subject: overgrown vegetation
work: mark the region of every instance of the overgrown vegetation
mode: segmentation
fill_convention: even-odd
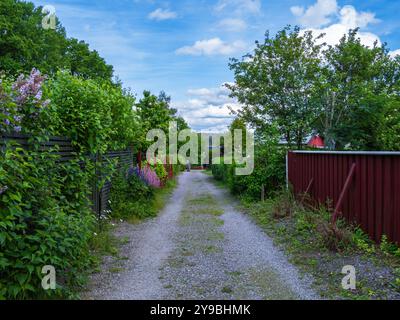
[[[143,219],[155,216],[163,207],[167,197],[175,186],[176,184],[176,180],[165,180],[165,183],[162,188],[153,186],[143,179],[138,169],[129,168],[131,169],[116,172],[112,181],[112,186],[110,203],[111,209],[111,216],[114,218],[121,218],[133,222]]]
[[[81,169],[78,161],[71,161],[67,163],[56,162],[58,157],[48,152],[28,151],[13,145],[8,145],[4,152],[0,152],[0,183],[1,187],[0,198],[0,298],[31,298],[60,297],[72,294],[70,289],[82,283],[82,276],[91,262],[88,244],[93,232],[95,219],[88,204],[87,191],[87,186],[89,175]],[[42,267],[46,265],[53,265],[57,271],[58,282],[56,290],[41,290]]]
[[[249,213],[264,230],[273,237],[275,242],[285,248],[294,263],[300,266],[304,271],[313,273],[315,280],[315,284],[324,298],[375,299],[400,297],[399,277],[400,257],[400,249],[395,245],[387,242],[387,237],[383,237],[380,245],[375,244],[358,226],[351,225],[340,219],[335,223],[330,222],[332,211],[323,206],[314,209],[301,201],[304,197],[297,199],[289,192],[285,190],[279,192],[272,198],[264,202],[242,202],[244,210]],[[353,265],[357,272],[357,289],[348,291],[342,289],[341,280],[344,275],[340,273],[345,265]]]
[[[152,203],[154,200],[155,189],[151,186],[146,184],[138,175],[131,171],[126,170],[122,170],[116,173],[112,181],[112,186],[110,202],[113,217],[126,219],[131,217],[144,218],[154,216],[156,212],[154,210]]]
[[[177,111],[169,107],[170,98],[163,92],[158,98],[147,91],[145,95],[151,103],[140,101],[135,105],[135,97],[118,82],[112,80],[113,71],[95,51],[90,51],[85,43],[66,38],[64,30],[58,21],[56,30],[44,30],[41,26],[43,15],[40,8],[35,8],[33,4],[15,0],[5,0],[0,5],[0,113],[0,134],[22,134],[30,138],[28,148],[10,143],[2,146],[0,153],[0,299],[61,298],[75,297],[75,289],[81,285],[99,253],[116,250],[110,241],[109,216],[94,217],[89,199],[96,171],[100,171],[103,177],[98,183],[98,188],[102,187],[104,182],[114,177],[112,204],[115,217],[133,220],[155,215],[165,201],[165,196],[172,189],[174,182],[166,182],[166,170],[157,165],[147,171],[165,182],[167,187],[159,191],[143,182],[140,177],[116,170],[118,163],[99,161],[96,169],[92,159],[102,159],[101,155],[109,151],[132,148],[135,152],[146,146],[147,121],[151,114],[150,125],[159,128],[168,127],[168,121],[175,119],[181,127],[188,126],[182,118],[176,116]],[[52,135],[70,138],[75,151],[72,161],[61,162],[55,145],[54,150],[43,150],[41,143],[49,140]],[[44,291],[41,286],[42,268],[46,265],[53,265],[56,271],[57,289]]]
[[[263,189],[266,197],[273,195],[275,191],[279,189],[285,181],[285,158],[287,149],[279,144],[279,133],[276,128],[271,126],[265,136],[259,136],[255,143],[254,164],[254,170],[252,174],[244,176],[235,175],[235,168],[240,165],[234,163],[231,165],[224,164],[224,159],[220,158],[220,164],[215,164],[215,158],[212,163],[211,168],[213,176],[218,180],[226,183],[233,194],[238,195],[249,200],[260,200]],[[238,129],[233,124],[230,130]]]

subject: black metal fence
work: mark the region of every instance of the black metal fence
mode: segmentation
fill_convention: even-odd
[[[126,150],[122,151],[113,151],[101,155],[99,154],[87,156],[87,157],[94,165],[95,170],[94,179],[91,185],[91,193],[89,199],[92,204],[92,209],[96,215],[100,216],[110,209],[109,203],[111,187],[112,187],[111,182],[105,175],[107,174],[107,170],[102,170],[111,160],[117,160],[116,164],[118,170],[134,164],[135,158],[132,150]],[[60,137],[50,137],[48,141],[41,142],[39,150],[48,151],[60,157],[56,160],[62,162],[66,162],[77,159],[77,154],[73,147],[71,142],[68,138]],[[32,147],[31,136],[16,134],[4,134],[0,136],[0,148],[2,151],[8,142],[12,142],[16,143],[26,150]],[[102,181],[106,181],[103,183],[99,183]]]

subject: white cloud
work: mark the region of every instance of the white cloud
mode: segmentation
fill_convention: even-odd
[[[399,49],[397,50],[396,50],[389,52],[389,55],[393,58],[397,57],[395,56],[400,56],[400,49]]]
[[[229,91],[223,83],[220,87],[214,88],[208,88],[190,89],[187,93],[189,98],[187,101],[177,102],[172,105],[178,109],[180,113],[194,130],[205,132],[221,132],[226,131],[228,127],[231,123],[234,117],[231,113],[230,108],[238,110],[240,106],[235,99],[229,97]]]
[[[237,14],[249,13],[252,14],[260,14],[262,5],[261,0],[219,0],[219,1],[215,7],[216,12],[220,12],[224,10],[229,10],[234,12]]]
[[[223,29],[227,31],[237,32],[246,30],[247,29],[247,25],[245,21],[241,19],[237,19],[227,18],[229,19],[225,19],[219,22],[218,26]]]
[[[196,41],[194,45],[190,46],[186,46],[178,49],[175,53],[182,55],[192,55],[197,56],[204,55],[208,56],[213,55],[229,55],[245,49],[246,45],[244,42],[239,40],[232,43],[228,43],[223,41],[219,38],[212,38],[212,39]]]
[[[175,53],[182,55],[190,55],[199,56],[204,55],[208,56],[213,55],[229,55],[242,50],[246,48],[246,44],[242,41],[236,41],[232,43],[228,43],[223,41],[219,38],[212,38],[212,39],[196,41],[194,45],[190,46],[186,46],[178,49]]]
[[[297,17],[299,22],[301,26],[309,28],[314,27],[320,27],[327,24],[331,22],[332,15],[336,14],[338,10],[337,0],[318,0],[315,4],[310,6],[306,9],[303,7],[297,6],[291,7],[291,12]]]
[[[325,37],[320,41],[332,45],[337,44],[344,35],[347,34],[350,29],[360,28],[364,28],[371,24],[377,23],[380,21],[375,18],[375,14],[368,12],[358,12],[353,6],[347,5],[341,8],[337,4],[337,0],[316,0],[318,2],[306,9],[303,7],[292,7],[291,9],[292,13],[296,16],[300,25],[306,28],[302,31],[312,31],[315,36],[325,33]],[[376,41],[381,44],[379,37],[371,32],[359,31],[358,34],[362,44],[372,47]],[[336,22],[330,25],[326,25],[332,22],[335,18]]]
[[[148,17],[149,19],[158,21],[169,20],[177,18],[177,13],[166,9],[159,8],[154,11],[150,13]]]
[[[357,12],[355,8],[353,6],[347,5],[340,10],[340,23],[348,27],[349,28],[358,28],[356,27],[362,28],[366,27],[370,24],[378,23],[380,21],[379,20],[375,18],[375,14],[374,13],[366,12]]]

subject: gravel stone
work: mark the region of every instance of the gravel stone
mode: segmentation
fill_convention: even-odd
[[[127,244],[121,248],[120,256],[128,258],[117,261],[122,271],[114,274],[108,270],[117,263],[113,258],[105,256],[101,272],[92,275],[88,290],[82,295],[84,299],[104,299],[108,300],[131,299],[141,300],[146,299],[199,299],[203,300],[214,299],[222,300],[239,299],[261,300],[266,299],[319,299],[319,295],[311,288],[313,280],[309,275],[301,277],[296,267],[289,262],[283,252],[278,249],[267,235],[245,215],[237,210],[234,201],[226,191],[215,186],[212,182],[212,178],[201,172],[195,171],[183,173],[179,176],[178,186],[164,209],[157,218],[135,225],[124,223],[117,227],[115,236],[128,239]]]

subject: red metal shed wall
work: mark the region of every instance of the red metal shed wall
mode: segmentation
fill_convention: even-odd
[[[341,211],[342,216],[351,222],[355,222],[376,241],[380,241],[383,234],[387,235],[391,241],[400,243],[400,155],[386,155],[342,153],[338,154],[326,153],[300,153],[288,152],[288,178],[294,189],[295,193],[305,192],[312,178],[315,178],[309,193],[315,200],[324,203],[329,199],[336,205],[348,174],[353,163],[357,164],[355,174],[348,192],[345,197]]]

